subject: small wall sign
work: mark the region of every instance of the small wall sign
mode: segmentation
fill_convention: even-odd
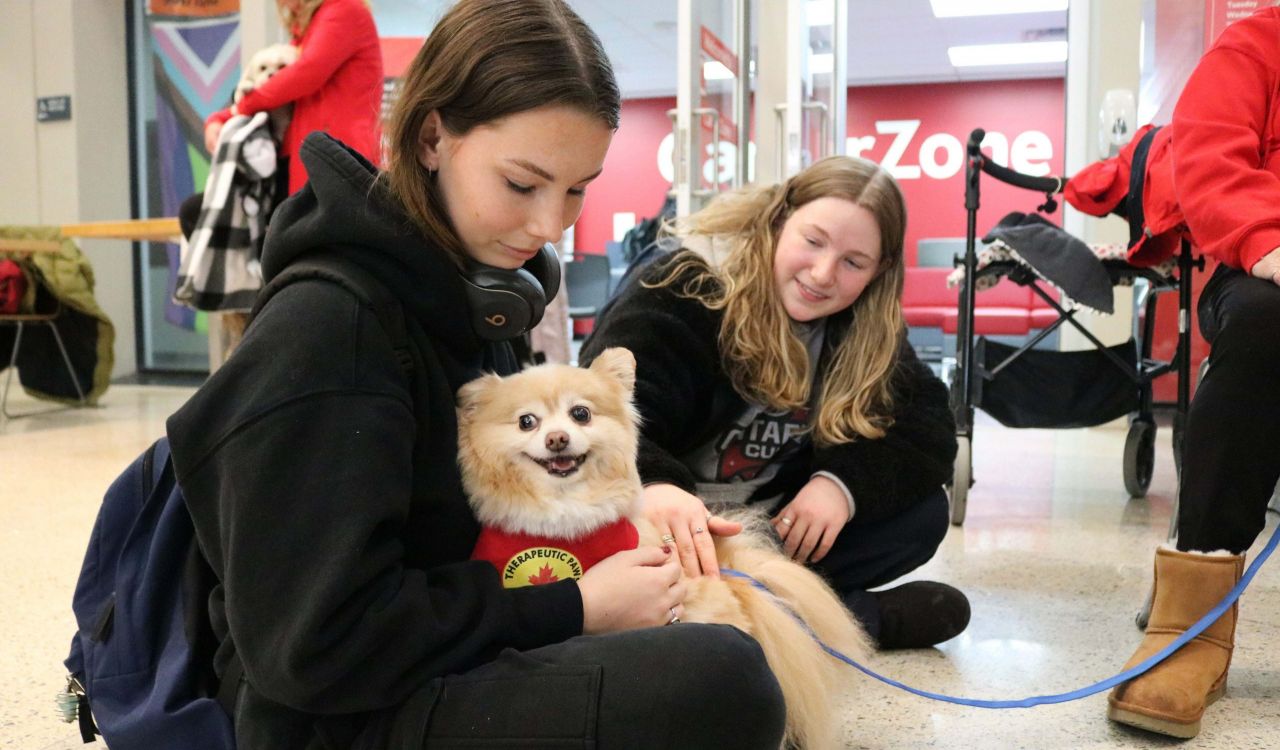
[[[37,122],[43,122],[66,120],[71,120],[71,98],[68,94],[63,96],[37,97]]]

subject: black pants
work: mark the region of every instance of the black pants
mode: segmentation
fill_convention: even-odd
[[[852,523],[844,528],[823,560],[810,566],[828,580],[873,637],[878,636],[879,620],[879,607],[867,590],[886,584],[919,567],[932,558],[947,533],[949,522],[948,501],[944,490],[940,487],[936,492],[898,516],[866,524]]]
[[[1211,344],[1210,365],[1193,398],[1184,432],[1177,547],[1181,550],[1244,552],[1264,528],[1266,508],[1280,475],[1280,286],[1221,265],[1203,290],[1198,307],[1201,331]]]
[[[411,699],[399,713],[392,731],[390,747],[463,748],[505,747],[634,749],[778,749],[783,735],[785,712],[782,694],[757,642],[730,626],[683,624],[576,639],[526,652],[506,651],[495,661],[464,674],[435,680]]]

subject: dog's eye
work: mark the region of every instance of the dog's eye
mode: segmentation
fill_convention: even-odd
[[[586,424],[590,422],[591,416],[591,412],[586,406],[573,406],[569,411],[570,417],[575,421],[581,424]]]
[[[523,431],[530,431],[534,429],[538,426],[538,419],[531,414],[523,414],[518,419],[519,428]]]

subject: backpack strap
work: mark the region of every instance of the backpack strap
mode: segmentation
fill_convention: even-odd
[[[289,265],[259,292],[249,318],[250,324],[275,294],[293,282],[309,279],[319,279],[342,286],[371,308],[391,342],[399,365],[406,375],[411,375],[414,368],[407,327],[402,306],[398,298],[381,282],[368,271],[351,261],[334,254],[323,253],[306,257]]]
[[[1127,217],[1130,233],[1128,248],[1132,249],[1146,235],[1145,216],[1143,200],[1148,155],[1155,136],[1163,126],[1157,126],[1145,133],[1136,146],[1132,154],[1129,187],[1126,197]]]

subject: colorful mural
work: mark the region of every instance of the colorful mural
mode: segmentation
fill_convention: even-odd
[[[203,189],[208,170],[208,158],[203,149],[203,122],[208,115],[228,104],[240,72],[240,33],[238,3],[221,2],[205,6],[152,0],[145,20],[154,80],[154,127],[144,148],[155,165],[159,197],[158,215],[174,216],[183,200]],[[186,329],[204,329],[202,314],[167,301],[164,319]],[[170,243],[166,247],[170,295],[176,280],[178,265],[178,246]],[[180,15],[162,15],[156,11],[182,11]]]

